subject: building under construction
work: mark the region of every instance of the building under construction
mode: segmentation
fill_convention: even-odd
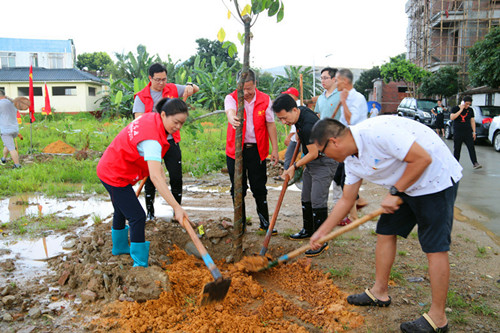
[[[440,67],[452,65],[460,68],[459,73],[466,84],[467,74],[468,55],[467,50],[484,37],[491,29],[500,25],[500,0],[408,0],[405,9],[409,19],[407,34],[407,45],[408,59],[417,65],[432,72],[437,71]]]

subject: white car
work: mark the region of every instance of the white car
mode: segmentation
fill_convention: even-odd
[[[490,124],[488,138],[497,152],[500,152],[500,116],[495,116]]]

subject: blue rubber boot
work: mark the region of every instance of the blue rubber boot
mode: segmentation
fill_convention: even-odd
[[[130,249],[130,254],[134,262],[133,267],[141,266],[144,267],[148,267],[149,251],[150,243],[151,242],[147,241],[143,243],[131,242]]]
[[[112,254],[115,255],[126,254],[130,254],[130,249],[128,240],[129,226],[127,225],[124,229],[118,230],[116,230],[112,228]]]

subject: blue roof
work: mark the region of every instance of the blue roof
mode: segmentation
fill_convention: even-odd
[[[10,38],[0,38],[0,51],[27,52],[40,52],[63,53],[72,53],[72,40],[54,40],[32,39]]]
[[[69,81],[77,82],[86,82],[91,81],[103,84],[107,84],[105,81],[91,74],[74,68],[72,69],[50,69],[35,67],[33,67],[33,82],[71,82]],[[8,68],[0,69],[0,82],[29,82],[29,67],[16,67],[14,68]]]

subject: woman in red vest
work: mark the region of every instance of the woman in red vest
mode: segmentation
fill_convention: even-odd
[[[168,135],[179,130],[187,119],[188,111],[186,103],[179,99],[162,99],[156,106],[156,112],[147,113],[132,122],[119,133],[105,151],[97,166],[97,175],[110,195],[114,210],[112,233],[112,255],[130,254],[134,261],[134,266],[140,266],[147,267],[149,255],[149,242],[145,242],[145,225],[146,215],[132,187],[138,181],[149,176],[161,195],[174,210],[175,219],[182,221],[187,214],[173,196],[167,185],[167,180],[161,164],[162,159],[170,146],[167,139]],[[129,228],[130,226],[130,247],[128,238]],[[129,226],[125,226],[125,220],[129,220]]]

